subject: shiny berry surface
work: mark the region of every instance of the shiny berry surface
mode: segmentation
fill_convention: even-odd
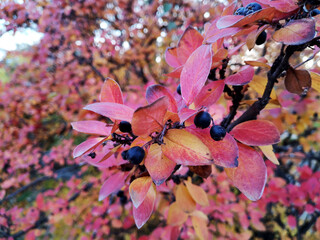
[[[211,127],[210,132],[211,138],[216,141],[220,141],[221,140],[225,137],[226,133],[226,131],[222,126],[218,125],[215,125]]]
[[[120,131],[125,133],[128,132],[128,133],[132,131],[131,124],[129,122],[125,121],[121,121],[119,124],[119,129]]]
[[[200,112],[196,115],[194,119],[194,123],[198,128],[202,128],[203,129],[209,127],[212,119],[210,114],[207,112],[201,111],[203,112]]]
[[[136,147],[133,147],[128,150],[127,149],[126,157],[129,162],[135,165],[137,165],[141,163],[144,158],[145,154],[145,152],[143,148],[138,146],[134,146]]]

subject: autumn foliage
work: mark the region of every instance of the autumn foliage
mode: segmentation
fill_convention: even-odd
[[[317,54],[320,50],[318,2],[285,0],[268,1],[231,1],[227,4],[213,3],[207,4],[158,1],[116,1],[112,3],[104,1],[57,1],[45,1],[18,3],[3,1],[0,15],[5,21],[6,31],[14,31],[34,27],[44,35],[40,43],[23,51],[10,52],[1,64],[11,80],[0,85],[0,119],[1,135],[0,238],[17,239],[53,238],[66,239],[291,239],[320,238],[320,204],[319,103],[320,80]],[[12,67],[9,60],[23,58],[17,66]]]

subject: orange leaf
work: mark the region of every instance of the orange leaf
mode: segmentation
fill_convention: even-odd
[[[235,138],[239,141],[247,145],[256,146],[270,145],[273,144],[278,143],[280,140],[280,135],[278,130],[276,126],[272,123],[268,121],[264,120],[250,120],[252,121],[248,121],[241,123],[234,127],[230,133]]]
[[[271,69],[271,66],[266,63],[267,62],[257,61],[251,61],[247,60],[249,61],[245,61],[245,63],[251,66],[256,67],[261,67],[269,69]]]
[[[266,183],[267,177],[267,170],[264,162],[262,158],[258,152],[250,147],[244,145],[240,143],[238,144],[239,150],[239,166],[236,168],[226,168],[225,170],[228,176],[236,187],[248,198],[253,201],[255,201],[261,198]]]
[[[138,208],[140,205],[144,200],[152,184],[152,181],[150,177],[141,177],[136,179],[130,184],[129,189],[129,193],[132,201],[135,208]]]
[[[166,87],[159,85],[152,85],[148,87],[146,93],[146,98],[149,104],[164,96],[168,97],[169,103],[168,111],[177,112],[177,104],[175,100],[173,95],[171,93]]]
[[[191,218],[193,227],[196,233],[196,234],[200,240],[204,240],[209,239],[209,233],[207,225],[208,225],[208,218],[203,212],[199,211],[196,211],[192,214]]]
[[[187,165],[206,165],[214,163],[209,150],[203,143],[199,138],[192,134],[184,130],[178,129],[170,129],[167,133],[164,138],[164,143],[165,144],[161,145],[163,154],[170,159],[178,164]]]
[[[320,75],[314,72],[310,72],[311,77],[312,81],[312,85],[310,86],[313,88],[318,92],[320,92]]]
[[[290,45],[297,45],[305,43],[311,40],[315,37],[315,23],[314,19],[310,18],[305,18],[303,19],[293,20],[291,21],[286,25],[282,28],[276,31],[273,36],[273,39],[278,42],[282,42],[283,44]]]
[[[265,146],[259,146],[259,147],[263,153],[266,157],[267,158],[272,162],[277,165],[279,165],[279,162],[274,152],[273,153],[273,149],[272,145],[269,145]]]
[[[167,223],[170,225],[176,226],[177,225],[181,225],[187,220],[188,216],[180,207],[178,203],[176,202],[175,202],[171,204],[168,211]]]
[[[152,144],[148,152],[148,154],[145,160],[145,166],[152,179],[156,185],[160,185],[170,176],[174,169],[176,165],[176,163],[169,159],[165,156],[162,153],[161,148],[162,147],[157,144]]]
[[[101,90],[99,98],[100,102],[112,102],[116,103],[123,104],[123,98],[121,89],[117,82],[110,78],[107,78],[104,82]]]
[[[189,213],[193,212],[194,211],[196,207],[196,203],[191,196],[188,190],[183,184],[179,184],[177,187],[177,190],[175,195],[177,204],[184,212]]]
[[[207,206],[209,205],[209,201],[206,192],[199,186],[192,184],[191,181],[184,181],[189,192],[194,201],[202,206]]]
[[[152,183],[152,186],[150,187],[144,200],[139,206],[140,207],[136,208],[133,205],[133,215],[136,225],[138,228],[139,229],[145,224],[150,217],[153,211],[156,198],[156,190],[154,185]]]
[[[133,133],[138,136],[145,136],[150,134],[153,132],[157,131],[161,131],[163,127],[162,124],[163,119],[166,113],[168,108],[169,102],[167,97],[162,97],[151,104],[150,104],[144,107],[141,107],[136,110],[133,115],[132,122],[131,122]]]
[[[291,67],[289,67],[285,78],[285,86],[288,91],[292,93],[299,94],[301,94],[305,91],[303,90],[308,90],[311,86],[311,77],[308,71],[306,70],[296,70]]]

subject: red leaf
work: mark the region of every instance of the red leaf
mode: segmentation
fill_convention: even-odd
[[[121,89],[117,82],[110,78],[107,78],[104,82],[104,83],[101,90],[99,98],[100,100],[100,102],[111,102],[116,103],[123,104],[123,98]]]
[[[179,113],[179,117],[181,122],[184,122],[191,117],[197,114],[200,111],[197,111],[192,109],[186,108],[184,108],[180,110]]]
[[[160,185],[170,176],[174,169],[176,165],[176,163],[169,159],[165,156],[162,153],[161,147],[157,144],[152,144],[148,152],[148,154],[145,160],[145,166],[152,179],[156,185]]]
[[[165,74],[165,76],[175,78],[180,78],[181,73],[183,68],[183,66],[179,66],[181,67],[178,67],[171,72],[167,74]]]
[[[247,84],[253,79],[254,73],[254,68],[250,66],[247,65],[243,67],[237,73],[229,76],[225,79],[225,83],[229,85],[234,85],[238,86],[239,85],[243,85]]]
[[[229,27],[242,27],[246,25],[252,25],[259,21],[270,22],[271,22],[275,13],[275,8],[271,7],[269,8],[265,8],[261,10],[246,16],[232,15],[225,16],[218,20],[217,25],[218,28],[221,29]]]
[[[108,178],[104,183],[101,188],[99,194],[99,201],[101,201],[103,200],[111,194],[117,192],[115,191],[119,191],[124,185],[125,184],[125,180],[129,173],[127,172],[118,172]]]
[[[150,187],[148,192],[144,200],[139,206],[140,207],[136,208],[133,205],[133,215],[135,222],[135,223],[139,230],[144,224],[145,224],[150,217],[153,211],[156,198],[156,191],[154,186],[153,183],[151,187]]]
[[[219,80],[221,81],[213,81],[203,87],[198,95],[195,99],[194,104],[195,102],[195,107],[198,108],[204,106],[210,106],[216,102],[217,101],[218,101],[223,92],[225,84],[223,80]]]
[[[217,24],[217,20],[213,21],[215,22],[212,22],[207,31],[205,37],[205,42],[208,43],[213,43],[222,38],[232,36],[237,33],[242,29],[240,28],[233,28],[219,29],[216,24]],[[240,16],[236,16],[237,18]]]
[[[178,59],[181,64],[181,65],[185,64],[189,57],[198,47],[202,45],[203,39],[203,38],[199,32],[193,28],[189,26],[185,31],[179,41],[177,49],[177,55]]]
[[[152,85],[147,88],[146,94],[146,98],[149,104],[164,96],[168,97],[169,101],[169,105],[168,110],[173,112],[177,112],[177,105],[175,100],[173,96],[169,90],[165,87],[160,85]]]
[[[165,54],[165,60],[169,66],[174,67],[172,68],[176,68],[182,65],[179,61],[179,60],[177,56],[177,47],[173,47],[175,48],[167,48]]]
[[[296,220],[295,216],[291,215],[289,215],[288,218],[288,224],[290,227],[291,228],[296,228],[297,227]]]
[[[181,90],[183,99],[185,100],[187,105],[190,105],[201,90],[205,83],[209,74],[212,62],[212,50],[211,45],[202,45],[194,51],[185,64],[181,73],[180,79],[181,83]]]
[[[238,160],[239,164],[237,168],[226,168],[225,170],[228,176],[236,187],[248,198],[253,201],[260,199],[263,193],[267,178],[267,171],[266,166],[262,158],[259,153],[250,147],[244,145],[239,143],[238,145],[239,151],[239,156]]]
[[[132,122],[132,129],[134,134],[138,136],[146,136],[156,131],[161,131],[163,127],[162,122],[165,115],[167,111],[169,103],[169,101],[167,97],[162,97],[151,104],[150,104],[144,107],[141,107],[136,110],[133,115]]]
[[[264,120],[252,120],[250,121],[244,122],[239,124],[235,127],[234,127],[230,133],[231,135],[239,141],[247,145],[256,146],[271,145],[279,142],[280,140],[280,135],[278,130],[276,126],[272,123],[268,121]]]
[[[191,165],[195,166],[200,165],[208,165],[213,163],[213,161],[209,150],[202,142],[199,138],[192,134],[184,130],[178,129],[170,129],[164,137],[164,143],[165,144],[161,145],[163,154],[171,160],[178,164],[187,165]]]
[[[315,37],[315,23],[314,19],[310,18],[306,18],[304,19],[292,20],[286,25],[285,26],[274,33],[273,38],[275,41],[280,42],[287,45],[297,45],[305,43],[311,40]]]
[[[238,154],[238,147],[236,142],[233,137],[229,134],[227,133],[223,140],[219,141],[213,141],[210,135],[210,129],[201,129],[194,127],[196,126],[191,126],[187,128],[187,130],[199,138],[209,149],[214,160],[214,164],[224,167],[228,168],[237,167],[238,165],[238,160],[237,162]]]
[[[84,121],[72,122],[71,124],[74,130],[84,133],[89,134],[101,135],[106,136],[110,135],[111,131],[111,128],[106,126],[106,123],[100,122],[101,121],[87,120],[89,121]]]
[[[75,158],[80,156],[102,142],[105,138],[104,138],[98,137],[100,138],[90,138],[87,140],[83,142],[76,147],[73,152],[73,157]]]
[[[109,102],[103,102],[99,103],[95,103],[88,105],[83,109],[87,110],[92,111],[96,113],[112,119],[121,120],[131,122],[134,110],[131,108],[122,104]]]
[[[136,179],[130,184],[129,189],[129,193],[133,204],[135,208],[139,207],[144,200],[150,188],[151,186],[152,188],[152,181],[150,177],[141,177]]]

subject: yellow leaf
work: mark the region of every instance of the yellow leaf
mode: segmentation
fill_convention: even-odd
[[[252,80],[249,84],[249,86],[253,89],[261,96],[263,95],[263,92],[267,83],[267,78],[256,75],[255,75]],[[270,94],[271,99],[277,99],[277,97],[274,90],[272,90],[271,95]]]
[[[189,213],[193,212],[194,211],[196,207],[196,203],[192,197],[191,196],[187,188],[182,184],[181,184],[177,186],[176,197],[176,201],[178,205],[184,212]]]
[[[279,162],[274,152],[273,153],[273,149],[272,145],[268,145],[266,146],[259,146],[259,147],[266,157],[267,158],[272,162],[277,165],[279,165]]]
[[[208,239],[209,235],[207,224],[208,224],[208,219],[206,215],[203,212],[199,211],[195,211],[192,215],[191,217],[192,223],[193,226],[197,236],[200,238],[198,239],[204,240]]]
[[[176,202],[175,202],[171,204],[168,211],[167,223],[174,226],[177,225],[181,225],[187,220],[188,216],[180,207],[178,203]]]
[[[315,89],[316,91],[320,92],[320,75],[314,72],[309,72],[311,76],[312,82],[312,83],[311,87]]]
[[[200,187],[191,183],[191,181],[185,181],[186,186],[191,196],[195,202],[203,206],[207,206],[209,205],[209,201],[206,192]]]

